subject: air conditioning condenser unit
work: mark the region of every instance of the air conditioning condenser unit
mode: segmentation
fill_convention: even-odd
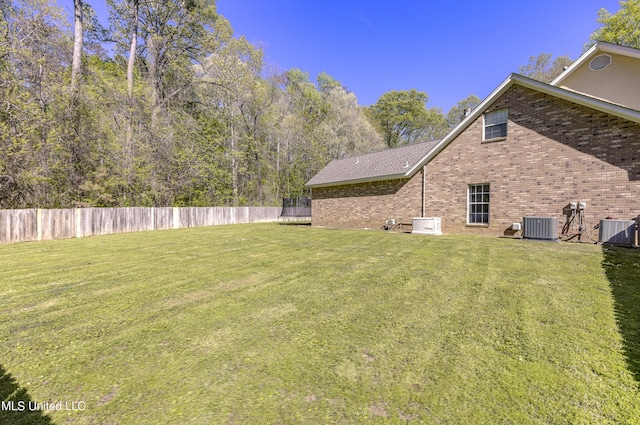
[[[600,220],[599,233],[599,242],[601,243],[625,246],[632,246],[635,242],[635,221],[631,220],[623,220],[606,219]]]
[[[558,241],[558,222],[556,217],[523,217],[523,238],[527,239],[551,241]]]

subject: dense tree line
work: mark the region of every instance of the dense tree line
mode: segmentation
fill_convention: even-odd
[[[215,0],[108,0],[109,24],[104,28],[86,0],[74,0],[73,26],[57,6],[45,0],[0,0],[0,208],[95,206],[240,205],[276,205],[282,197],[306,195],[305,182],[332,159],[441,137],[458,123],[465,110],[476,107],[481,100],[471,95],[445,114],[438,108],[426,108],[428,94],[414,90],[388,92],[368,108],[359,107],[356,97],[330,76],[322,73],[314,82],[301,70],[274,71],[264,62],[262,51],[243,38],[234,36],[230,23],[216,13]],[[621,3],[623,10],[614,16],[603,10],[599,18],[604,27],[597,34],[603,38],[632,45],[637,38],[637,0]],[[547,81],[569,61],[565,56],[551,63],[551,55],[540,55],[520,72]]]
[[[216,13],[213,0],[148,1],[144,0],[109,0],[109,28],[102,28],[89,4],[74,0],[73,29],[60,9],[46,0],[0,0],[0,207],[128,206],[133,205],[269,205],[278,203],[281,197],[304,195],[304,183],[331,159],[382,148],[382,140],[359,107],[355,95],[325,73],[314,82],[301,70],[269,72],[260,51],[241,37],[234,37],[230,23]]]

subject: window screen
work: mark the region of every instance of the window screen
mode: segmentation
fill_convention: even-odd
[[[507,133],[508,109],[503,109],[484,114],[484,140],[506,137]]]

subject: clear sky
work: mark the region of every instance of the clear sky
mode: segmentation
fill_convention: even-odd
[[[229,20],[237,36],[244,35],[250,41],[264,49],[267,61],[283,70],[297,68],[309,73],[313,82],[321,72],[326,72],[356,94],[361,105],[371,105],[386,91],[415,89],[426,92],[429,96],[428,107],[440,107],[445,113],[459,101],[472,94],[484,99],[509,75],[528,63],[530,57],[547,52],[556,56],[568,54],[574,60],[582,53],[591,33],[598,28],[597,11],[603,7],[614,14],[619,8],[618,0],[541,0],[529,1],[507,0],[463,1],[395,0],[217,0],[217,11]],[[86,0],[96,11],[101,21],[106,22],[105,0]],[[60,5],[72,16],[73,0],[58,0]]]
[[[263,46],[268,60],[283,69],[298,68],[309,73],[313,81],[323,70],[355,93],[361,105],[373,104],[385,91],[415,88],[429,95],[428,107],[440,107],[445,111],[473,93],[482,99],[490,94],[510,73],[527,64],[531,56],[546,52],[556,56],[568,54],[574,60],[582,53],[591,33],[598,28],[597,12],[602,7],[614,14],[619,8],[618,0],[543,0],[529,1],[507,0],[463,1],[403,0],[270,0],[217,0],[217,11],[229,20],[237,35],[245,35],[248,40]]]

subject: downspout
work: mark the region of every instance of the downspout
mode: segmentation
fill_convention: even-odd
[[[423,167],[422,174],[423,174],[422,179],[422,208],[421,217],[425,217],[426,211],[426,163]]]

